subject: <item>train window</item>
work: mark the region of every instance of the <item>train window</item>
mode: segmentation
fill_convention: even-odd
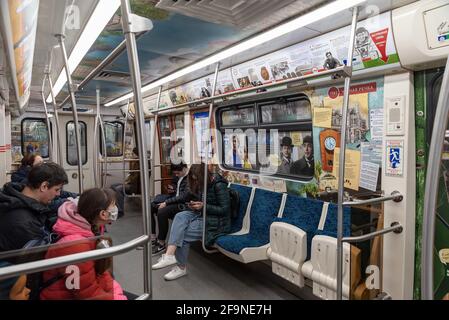
[[[314,154],[312,134],[312,120],[310,114],[310,103],[304,96],[296,97],[282,101],[261,103],[251,107],[228,107],[218,111],[220,120],[218,128],[222,134],[223,141],[222,146],[222,164],[227,168],[234,170],[250,171],[279,176],[305,181],[312,179],[314,175]],[[243,109],[247,109],[246,114],[252,115],[254,124],[246,126],[241,122],[236,121],[226,122],[226,118],[231,119],[238,119]],[[254,117],[256,106],[259,113],[259,118]]]
[[[123,123],[119,122],[104,122],[105,140],[106,148],[108,157],[119,157],[123,155],[123,145],[124,131],[124,127]],[[100,140],[100,151],[102,155],[104,155],[103,146],[102,140]],[[102,135],[100,131],[100,139],[102,139]]]
[[[170,162],[170,153],[172,145],[171,140],[171,135],[170,122],[168,117],[164,117],[159,119],[159,125],[161,144],[161,162],[164,164],[169,164]]]
[[[311,120],[311,109],[309,101],[305,99],[301,98],[296,98],[283,101],[272,102],[260,105],[261,117],[261,122],[265,124],[292,122],[307,120]]]
[[[68,121],[66,127],[66,141],[67,163],[73,166],[78,165],[77,151],[75,131],[75,125],[73,121]],[[82,163],[83,165],[87,163],[87,145],[86,122],[79,121],[80,138],[81,150]]]
[[[224,126],[240,126],[255,125],[255,116],[254,107],[252,106],[250,107],[245,107],[234,109],[224,110],[221,114],[221,124]]]
[[[22,154],[24,155],[28,153],[41,155],[44,159],[49,157],[49,135],[47,125],[44,119],[27,118],[22,121],[21,125],[22,133]]]

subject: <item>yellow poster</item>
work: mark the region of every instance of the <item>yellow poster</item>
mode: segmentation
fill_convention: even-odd
[[[291,134],[290,136],[292,140],[292,144],[295,146],[301,146],[302,144],[302,139],[301,132],[291,132]]]
[[[357,191],[359,190],[360,172],[361,155],[360,151],[352,150],[347,149],[345,156],[345,170],[344,179],[345,177],[344,187]],[[337,186],[338,184],[338,178],[339,158],[340,148],[335,148],[334,153],[334,157],[333,174],[337,179]]]
[[[321,107],[319,108],[317,107],[313,109],[313,125],[317,127],[330,128],[332,127],[332,108],[330,107]]]
[[[364,141],[364,135],[369,131],[368,92],[363,94],[350,95],[348,113],[348,122],[350,125],[347,132],[349,144],[357,144]],[[343,97],[339,96],[338,98],[332,99],[328,97],[324,97],[323,102],[324,107],[328,107],[332,108],[331,125],[332,128],[340,128],[342,124],[341,122],[342,116]]]

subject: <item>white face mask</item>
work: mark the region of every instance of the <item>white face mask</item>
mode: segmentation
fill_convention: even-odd
[[[106,211],[108,211],[110,215],[109,214],[109,219],[112,221],[116,221],[118,218],[118,207],[116,206],[115,205],[112,209],[108,210]]]

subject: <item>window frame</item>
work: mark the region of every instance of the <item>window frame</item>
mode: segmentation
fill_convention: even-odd
[[[250,104],[246,104],[230,106],[219,109],[219,115],[218,113],[220,128],[250,128],[258,125],[258,118],[259,114],[258,114],[256,105],[254,103]],[[231,125],[223,125],[223,121],[222,117],[224,112],[234,110],[245,109],[249,109],[247,108],[252,108],[253,110],[254,118],[254,122],[251,124]]]
[[[69,147],[68,149],[69,142],[68,144],[68,125],[72,123],[74,124],[76,123],[72,120],[68,121],[67,120],[66,127],[66,163],[71,166],[78,166],[78,163],[73,164],[69,162],[68,151]],[[88,151],[87,132],[87,126],[86,122],[82,121],[78,121],[79,124],[83,124],[85,128],[85,132],[86,131],[84,136],[85,138],[85,147],[86,161],[83,161],[82,164],[83,165],[87,164],[88,160]],[[81,137],[83,135],[80,135],[80,139]],[[82,156],[82,151],[81,153],[81,158]],[[81,144],[81,148],[83,147]]]
[[[109,123],[116,123],[121,125],[122,129],[122,136],[121,134],[122,144],[121,153],[118,155],[105,155],[108,157],[122,157],[124,154],[125,132],[124,131],[125,127],[123,122],[115,120],[116,121],[104,121],[103,123],[104,127]],[[99,142],[100,146],[100,153],[102,157],[106,157],[105,156],[103,152],[103,145],[102,141],[103,137],[102,136],[103,134],[101,130],[100,131],[100,136],[99,134],[100,140]],[[106,152],[107,154],[107,149]]]
[[[224,170],[242,172],[250,174],[265,175],[260,169],[259,162],[259,139],[258,130],[263,129],[268,130],[273,129],[277,129],[281,132],[310,132],[313,141],[313,120],[311,103],[309,97],[303,93],[290,93],[271,97],[260,98],[254,97],[253,102],[246,100],[241,103],[237,101],[230,105],[218,107],[215,113],[217,126],[217,130],[221,133],[222,137],[221,146],[221,158],[220,165]],[[256,133],[257,144],[256,147],[256,169],[238,168],[226,165],[224,155],[225,147],[224,140],[226,129],[240,129],[244,131],[248,129],[254,129]],[[280,100],[287,102],[293,100],[304,100],[308,101],[310,108],[310,119],[287,121],[268,123],[262,123],[262,110],[261,106],[271,103],[277,102]],[[247,108],[252,106],[255,110],[255,123],[252,125],[236,125],[232,126],[222,125],[222,112],[234,109]],[[313,180],[315,176],[302,176],[290,174],[282,174],[276,173],[269,176],[307,183]],[[316,160],[314,158],[314,166]]]
[[[50,157],[50,135],[52,132],[51,125],[50,123],[50,128],[48,128],[47,122],[44,118],[32,117],[29,117],[22,119],[21,124],[21,151],[22,156],[25,156],[25,152],[26,148],[24,142],[24,129],[23,125],[25,121],[31,120],[32,121],[36,121],[44,123],[47,128],[48,138],[47,142],[48,146],[48,152],[47,156],[41,155],[41,157],[45,159],[49,159]]]

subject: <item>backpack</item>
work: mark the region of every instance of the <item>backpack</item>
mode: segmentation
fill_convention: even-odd
[[[239,215],[240,201],[239,193],[235,190],[231,188],[228,188],[230,196],[231,204],[231,217],[232,219],[236,219]]]
[[[58,239],[58,235],[49,231],[46,227],[42,227],[41,230],[42,232],[39,238],[34,239],[27,242],[23,248],[26,256],[23,262],[30,261],[35,261],[45,259],[45,257],[48,247],[52,244],[56,243]],[[45,282],[43,280],[43,275],[42,271],[37,273],[29,274],[27,276],[27,287],[31,290],[30,295],[30,300],[39,300],[40,292],[44,289],[63,278],[65,275],[59,275]]]

